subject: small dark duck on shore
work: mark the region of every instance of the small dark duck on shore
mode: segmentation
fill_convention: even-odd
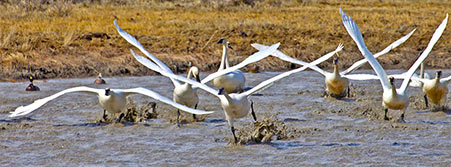
[[[28,86],[27,88],[26,86],[26,91],[40,91],[39,87],[38,87],[33,84],[33,80],[34,80],[32,76],[29,77],[30,83]]]

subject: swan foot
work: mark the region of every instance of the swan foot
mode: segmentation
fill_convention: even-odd
[[[384,112],[384,120],[389,120],[389,119],[387,115],[388,111],[388,109],[385,109]]]
[[[428,107],[428,103],[427,94],[425,94],[424,97],[425,102],[425,106]]]
[[[400,123],[406,123],[404,119],[405,117],[405,113],[404,111],[401,115],[399,120],[397,121]]]
[[[235,129],[232,125],[231,130],[232,131],[234,138],[234,143],[238,143],[236,142],[238,141],[236,136],[235,133]]]
[[[256,115],[254,111],[253,104],[254,104],[252,100],[251,101],[251,113],[253,117],[254,121],[257,121]]]
[[[197,121],[196,115],[194,114],[192,114],[194,121]],[[197,109],[198,104],[199,103],[195,104],[194,109]]]
[[[347,98],[350,98],[351,97],[350,90],[350,86],[348,86],[347,91]]]

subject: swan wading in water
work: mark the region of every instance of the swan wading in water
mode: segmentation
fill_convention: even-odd
[[[141,94],[155,99],[190,113],[197,114],[210,114],[214,112],[210,111],[204,111],[190,108],[184,105],[179,104],[174,102],[166,97],[162,96],[157,93],[147,89],[139,87],[140,88],[122,89],[112,89],[108,88],[104,89],[98,89],[81,86],[67,89],[45,98],[39,99],[35,101],[31,104],[26,106],[21,106],[15,109],[15,111],[10,114],[9,117],[13,117],[22,116],[30,113],[42,106],[48,102],[57,98],[67,93],[78,92],[88,93],[99,96],[98,97],[99,104],[104,108],[103,118],[107,117],[105,116],[105,110],[114,115],[121,113],[117,121],[118,123],[122,118],[126,109],[127,99],[126,101],[127,96],[135,94]]]
[[[231,128],[232,133],[234,137],[234,141],[237,142],[234,125],[234,120],[242,118],[246,116],[251,112],[252,116],[255,121],[257,120],[255,113],[253,109],[253,102],[248,99],[249,96],[270,86],[275,82],[294,73],[302,71],[309,67],[320,63],[326,60],[342,49],[341,43],[338,48],[334,51],[325,55],[322,57],[300,68],[285,72],[265,81],[264,81],[251,89],[240,93],[233,93],[229,94],[222,88],[218,91],[202,83],[196,82],[192,80],[170,73],[160,68],[153,62],[141,56],[137,55],[131,49],[131,52],[138,61],[147,67],[165,76],[185,82],[190,83],[214,95],[220,99],[221,105],[224,111],[226,119],[228,123]],[[231,67],[231,68],[211,74],[211,79],[229,72],[225,70],[234,70],[235,66]],[[279,44],[275,44],[267,49],[263,50],[263,52],[269,52],[268,55],[276,50]],[[252,57],[251,55],[248,59]]]
[[[234,93],[243,91],[245,84],[245,78],[243,72],[240,70],[236,70],[216,78],[213,81],[213,85],[217,88],[224,88],[227,93]],[[218,70],[219,71],[229,68],[229,62],[228,53],[227,49],[233,49],[230,44],[227,40],[226,38],[222,38],[216,43],[218,44],[222,44],[223,46],[223,52],[220,66]]]
[[[29,79],[30,83],[26,88],[25,90],[28,91],[40,91],[40,88],[34,85],[33,82],[34,80],[32,76],[30,76]]]
[[[181,84],[176,79],[170,78],[174,86],[173,98],[175,102],[186,105],[190,107],[197,107],[198,103],[197,87],[193,87],[192,84],[187,83]],[[256,62],[270,55],[270,51],[268,50],[264,51],[258,52],[252,55],[247,58],[242,62],[236,65],[207,76],[207,77],[200,81],[202,83],[206,83],[212,80],[225,74],[229,73],[245,66],[251,63]],[[119,34],[131,44],[136,47],[156,64],[157,64],[160,69],[172,74],[175,74],[166,65],[154,56],[147,51],[134,37],[126,32],[117,25],[117,21],[114,19],[114,23]],[[199,81],[199,72],[197,67],[192,67],[189,71],[188,78],[193,78]],[[177,123],[179,116],[179,111],[177,111]],[[147,64],[140,62],[145,65]],[[192,116],[195,118],[195,115]],[[278,46],[273,47],[279,47]]]
[[[321,69],[316,66],[309,67],[321,74],[325,77],[326,94],[333,97],[339,98],[346,97],[344,96],[350,97],[349,79],[354,80],[363,80],[360,74],[349,74],[357,69],[367,62],[366,58],[356,62],[350,67],[344,71],[339,72],[338,65],[338,58],[333,60],[333,65],[334,69],[332,73]],[[408,34],[399,39],[391,44],[383,50],[373,56],[376,58],[387,53],[394,48],[395,48],[405,42],[414,33],[416,29],[414,29]],[[278,50],[271,55],[281,59],[295,64],[304,65],[308,64],[307,62],[301,61],[288,56],[279,50]],[[255,42],[252,46],[258,50],[264,49],[269,47]]]
[[[102,74],[100,73],[99,73],[96,80],[95,79],[94,84],[106,84],[106,81],[102,78]]]
[[[410,79],[420,65],[428,55],[432,49],[434,45],[438,40],[442,34],[446,26],[448,15],[446,17],[436,30],[431,39],[427,47],[404,76],[404,79],[400,88],[396,90],[394,83],[394,77],[387,78],[387,75],[385,71],[367,48],[364,43],[362,35],[358,27],[355,22],[340,9],[340,13],[342,17],[342,21],[347,31],[357,45],[363,56],[367,59],[379,78],[383,88],[383,101],[382,103],[385,111],[384,115],[384,119],[388,121],[387,113],[388,109],[397,110],[402,110],[400,121],[404,122],[405,112],[408,106],[409,100],[406,94]]]

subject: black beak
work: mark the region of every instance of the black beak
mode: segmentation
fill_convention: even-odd
[[[338,64],[338,58],[334,58],[333,62],[335,66],[336,65]]]
[[[226,39],[222,38],[217,42],[217,44],[221,44],[225,42],[223,41]]]
[[[219,90],[218,95],[223,95],[225,91],[225,90],[226,89],[222,88],[220,89]]]
[[[233,51],[233,49],[230,44],[229,42],[228,44],[228,48],[232,49]]]
[[[394,78],[393,77],[389,77],[389,81],[391,85],[394,85]]]
[[[105,96],[109,96],[110,94],[110,89],[108,88],[106,89],[105,90]]]
[[[437,71],[436,74],[437,78],[440,78],[441,76],[442,71]]]

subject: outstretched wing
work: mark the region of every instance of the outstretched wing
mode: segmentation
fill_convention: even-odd
[[[131,44],[136,47],[142,52],[159,66],[159,67],[168,72],[173,73],[172,70],[157,58],[147,51],[139,42],[138,40],[131,35],[129,34],[118,26],[117,21],[118,20],[114,20],[114,25],[115,25],[118,32],[123,38]],[[174,86],[180,85],[180,83],[173,79],[170,80],[173,82]]]
[[[404,80],[399,90],[403,93],[405,92],[409,84],[410,79],[416,70],[427,57],[431,51],[433,47],[438,40],[441,36],[446,27],[447,22],[448,18],[448,14],[446,14],[446,17],[439,26],[434,33],[427,47],[420,56],[415,62],[412,66],[407,72]]]
[[[206,111],[194,109],[180,104],[175,102],[170,99],[155,92],[145,88],[139,87],[140,88],[124,89],[117,89],[114,91],[126,92],[124,93],[131,94],[140,94],[145,95],[160,101],[187,112],[194,114],[199,114],[197,115],[204,114],[210,114],[214,112],[215,111]]]
[[[257,52],[253,54],[240,63],[236,65],[217,72],[213,73],[209,75],[200,82],[202,83],[206,83],[218,77],[228,73],[239,69],[251,63],[256,62],[268,56],[275,51],[279,47],[280,43],[276,43],[267,49]]]
[[[296,64],[304,66],[308,64],[308,63],[288,56],[282,52],[278,50],[277,50],[270,55],[277,57],[282,60],[287,61]],[[254,43],[250,45],[252,46],[256,49],[260,51],[268,48],[270,46],[261,45],[263,44]],[[316,66],[315,66],[310,67],[310,68],[322,74],[323,75],[325,75],[325,71]]]
[[[292,70],[285,72],[274,77],[265,81],[264,81],[253,88],[247,91],[240,94],[240,95],[245,96],[249,96],[270,86],[275,82],[283,78],[295,73],[305,70],[307,68],[311,68],[309,67],[314,66],[328,59],[334,55],[335,53],[333,52],[337,52],[342,49],[341,44],[335,51],[325,55],[314,61],[302,67]]]
[[[383,50],[373,55],[376,58],[387,53],[394,48],[395,48],[403,43],[408,39],[409,39],[411,35],[415,32],[416,29],[410,32],[410,33],[405,36],[404,36],[393,43],[391,44]],[[362,59],[362,60],[355,62],[352,66],[345,70],[340,73],[342,75],[344,75],[350,73],[354,71],[360,67],[367,62],[367,59]]]
[[[55,94],[45,98],[39,99],[33,102],[33,103],[26,106],[21,106],[15,109],[15,111],[10,113],[9,117],[13,117],[22,116],[30,113],[42,106],[48,102],[58,97],[67,93],[76,92],[84,92],[89,93],[98,94],[102,93],[103,90],[102,89],[98,89],[81,86],[82,87],[76,87],[67,89],[59,92]]]
[[[342,17],[342,21],[347,31],[352,38],[354,40],[362,54],[367,59],[379,78],[384,90],[389,89],[390,89],[391,85],[389,84],[386,72],[384,70],[371,53],[367,48],[364,43],[363,38],[359,29],[355,22],[353,21],[351,17],[347,16],[342,10],[340,7],[340,13]]]
[[[216,96],[218,96],[218,91],[206,85],[196,81],[194,81],[185,77],[179,76],[161,69],[156,64],[149,60],[144,57],[138,55],[134,53],[132,49],[130,49],[130,50],[132,54],[135,58],[137,60],[150,69],[160,73],[162,75],[168,77],[172,79],[176,79],[180,81],[185,82],[202,89]]]

